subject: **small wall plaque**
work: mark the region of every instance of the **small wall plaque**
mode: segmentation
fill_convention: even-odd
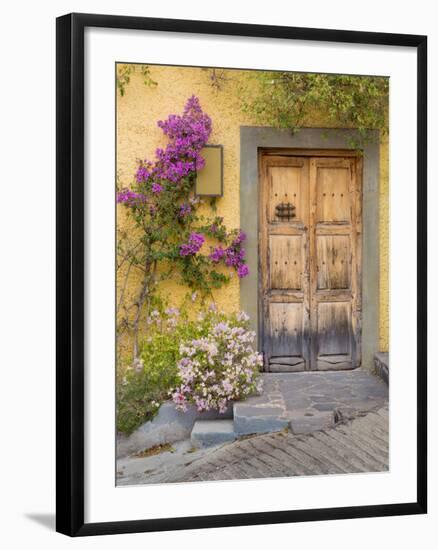
[[[205,160],[205,167],[198,171],[195,184],[195,194],[198,196],[202,196],[219,197],[223,196],[223,145],[207,145],[201,150],[201,154]]]

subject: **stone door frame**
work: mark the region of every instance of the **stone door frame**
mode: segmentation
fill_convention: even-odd
[[[249,127],[245,126],[240,128],[240,226],[247,235],[246,248],[250,276],[240,281],[240,307],[250,315],[253,330],[256,331],[259,350],[261,345],[259,330],[259,295],[260,291],[258,246],[259,238],[259,222],[258,217],[260,192],[258,154],[260,148],[331,149],[353,150],[348,138],[360,138],[356,131],[348,129],[303,128],[294,135],[288,130],[262,127]],[[378,131],[375,131],[371,142],[363,146],[363,189],[362,204],[363,212],[362,255],[363,259],[362,270],[362,366],[370,370],[373,369],[373,358],[378,349],[379,325],[379,152]]]

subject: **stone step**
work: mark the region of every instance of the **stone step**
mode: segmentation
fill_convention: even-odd
[[[233,420],[197,420],[195,423],[191,433],[191,441],[193,446],[197,448],[201,448],[214,446],[233,441],[237,438],[235,434]]]
[[[235,403],[233,412],[234,420],[234,430],[237,437],[244,435],[261,434],[281,431],[289,426],[289,419],[281,417],[285,410],[280,407],[243,403]]]

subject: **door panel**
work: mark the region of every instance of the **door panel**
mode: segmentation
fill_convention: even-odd
[[[270,289],[302,290],[303,260],[302,247],[302,236],[271,235],[269,239],[269,262],[270,284]]]
[[[268,152],[260,156],[261,187],[259,216],[260,220],[261,324],[262,344],[265,357],[265,369],[273,371],[290,371],[314,369],[327,370],[354,368],[360,364],[361,290],[361,158],[336,156],[310,156],[277,155]]]
[[[317,196],[317,222],[346,222],[350,220],[351,210],[349,190],[350,175],[348,162],[336,159],[332,162],[333,166],[322,165],[318,162],[316,166],[317,170],[316,178],[317,184],[316,192]],[[339,166],[341,163],[346,165]]]
[[[304,210],[306,203],[302,204],[303,195],[302,190],[302,180],[303,162],[298,161],[298,165],[290,165],[281,164],[268,166],[269,195],[269,223],[275,223],[279,221],[275,208],[277,204],[291,202],[296,206],[295,215],[295,221],[303,221]]]
[[[340,289],[350,289],[350,239],[348,235],[316,235],[317,263],[317,290],[329,289],[331,290]]]
[[[329,355],[344,356],[345,359],[350,358],[350,312],[351,306],[350,302],[319,302],[317,314],[318,318],[317,342],[318,352],[318,358]]]
[[[293,365],[296,370],[303,370],[305,362],[303,351],[303,303],[271,303],[269,307],[270,331],[270,337],[272,344],[273,355],[271,355],[271,370],[273,370],[275,364],[284,364]]]

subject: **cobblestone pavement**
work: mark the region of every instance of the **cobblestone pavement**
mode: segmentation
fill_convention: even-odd
[[[388,470],[389,460],[388,437],[388,407],[385,405],[377,410],[340,424],[333,428],[308,434],[294,435],[288,431],[248,437],[223,446],[181,468],[174,471],[165,481],[176,482],[281,477],[308,475],[337,474],[365,472],[376,472]]]
[[[381,379],[362,368],[349,371],[286,373],[263,373],[263,393],[234,404],[234,428],[237,436],[280,431],[288,426],[294,434],[303,434],[332,427],[336,421],[354,418],[358,414],[381,408],[388,401],[388,387]]]
[[[367,411],[384,405],[388,397],[388,387],[381,379],[362,368],[358,368],[350,371],[328,372],[309,371],[300,373],[263,373],[263,391],[262,395],[249,398],[242,402],[236,403],[239,408],[278,408],[283,416],[288,417],[294,416],[300,411],[312,409],[317,413],[341,409],[355,411]]]

